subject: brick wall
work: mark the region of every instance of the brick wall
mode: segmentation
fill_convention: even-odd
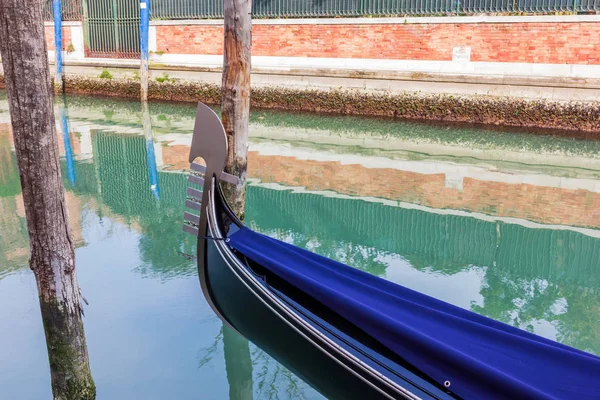
[[[558,22],[488,23],[371,24],[362,25],[342,24],[274,24],[270,25],[262,24],[253,26],[253,56],[276,56],[429,60],[451,60],[453,46],[471,46],[471,61],[567,64],[600,64],[600,22]],[[223,42],[223,28],[217,25],[156,25],[157,50],[173,54],[194,54],[217,55],[222,54]]]
[[[55,50],[54,35],[54,26],[45,26],[45,34],[48,50]],[[63,50],[67,50],[69,46],[72,42],[71,37],[71,31],[70,27],[63,26]]]

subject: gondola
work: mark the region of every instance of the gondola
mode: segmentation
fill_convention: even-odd
[[[235,216],[224,197],[222,186],[236,183],[236,178],[223,172],[228,149],[226,136],[218,116],[208,107],[199,102],[190,152],[191,172],[187,194],[184,230],[198,237],[197,261],[200,283],[207,302],[222,322],[245,337],[330,399],[569,399],[600,398],[600,358],[446,303],[294,246],[252,231]]]

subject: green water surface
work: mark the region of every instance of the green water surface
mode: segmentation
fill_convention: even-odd
[[[258,348],[225,330],[203,299],[197,277],[194,238],[181,231],[187,175],[157,161],[157,186],[152,186],[152,169],[138,103],[79,97],[67,98],[68,135],[60,138],[68,149],[61,161],[76,249],[78,280],[88,302],[84,320],[93,376],[101,399],[316,399],[322,396]],[[363,197],[337,195],[336,190],[312,191],[261,178],[247,188],[247,222],[252,228],[465,308],[595,354],[600,354],[600,232],[592,219],[576,226],[560,222],[569,218],[570,199],[544,222],[496,215],[493,203],[485,214],[410,204],[373,193]],[[302,139],[303,148],[357,161],[368,155],[409,164],[425,161],[441,169],[459,164],[507,174],[534,173],[530,185],[547,185],[549,177],[566,177],[600,184],[600,172],[595,169],[600,143],[553,134],[491,131],[478,128],[427,125],[379,120],[265,112],[252,113],[253,147],[269,142],[294,150],[298,142],[273,136],[272,131],[322,133],[328,144]],[[27,231],[20,198],[19,178],[9,133],[0,134],[0,399],[51,399],[49,367],[33,274],[27,269]],[[193,124],[194,106],[157,103],[150,106],[154,149],[189,136]],[[401,151],[386,154],[386,143],[408,141],[496,152],[496,158],[483,161],[478,156],[430,155]],[[536,164],[504,159],[507,152],[530,152],[533,156],[561,155],[561,165]],[[8,123],[6,97],[0,99],[0,118]],[[585,198],[594,199],[598,192],[579,188]]]

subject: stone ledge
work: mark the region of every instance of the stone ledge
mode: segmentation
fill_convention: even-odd
[[[255,108],[278,109],[289,111],[299,111],[349,115],[388,117],[403,119],[443,121],[507,126],[558,129],[585,132],[590,132],[595,138],[600,139],[600,104],[580,102],[532,101],[510,97],[438,95],[429,95],[418,93],[371,93],[358,90],[340,90],[300,89],[280,87],[261,87],[253,86],[252,91],[251,107]],[[218,105],[221,99],[221,89],[219,85],[194,81],[178,81],[162,82],[149,81],[149,100],[160,100],[190,102],[195,103],[199,101],[209,104]],[[133,79],[106,79],[72,75],[65,77],[65,90],[69,93],[139,99],[140,81]],[[0,75],[0,88],[5,88],[4,76]]]
[[[534,87],[595,89],[600,89],[600,78],[562,77],[489,74],[442,72],[401,71],[369,69],[310,67],[289,67],[263,66],[255,64],[252,69],[252,74],[261,75],[329,77],[356,79],[408,81],[460,83],[527,86]],[[131,59],[89,59],[65,60],[64,64],[67,68],[71,66],[100,68],[139,69],[139,61]],[[208,64],[160,62],[152,60],[149,65],[150,71],[180,71],[222,73],[222,66],[215,64]],[[52,58],[49,63],[53,64]]]
[[[600,132],[600,104],[579,102],[533,101],[509,97],[438,95],[429,95],[418,93],[401,93],[397,94],[365,92],[360,90],[332,90],[253,86],[251,103],[253,108],[261,108],[341,114],[387,117],[409,119],[460,122],[495,125],[532,127],[594,132]],[[201,101],[208,104],[219,104],[221,99],[221,89],[219,85],[194,81],[175,80],[161,83],[154,81],[149,81],[149,99],[173,101],[194,102]],[[105,79],[77,76],[66,76],[65,89],[71,93],[132,98],[139,98],[140,81],[132,79]]]

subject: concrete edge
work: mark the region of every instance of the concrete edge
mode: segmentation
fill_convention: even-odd
[[[362,70],[331,68],[281,68],[253,66],[252,74],[263,75],[295,76],[330,77],[339,78],[428,82],[462,83],[523,86],[534,87],[541,86],[546,87],[563,88],[600,89],[600,79],[587,78],[549,77],[536,77],[513,75],[482,75],[472,74],[411,72],[399,71]],[[67,68],[71,66],[97,68],[131,69],[136,72],[139,68],[139,60],[95,59],[94,62],[90,59],[80,61],[66,60],[64,64]],[[176,71],[199,72],[221,73],[223,68],[219,65],[178,64],[154,62],[150,61],[149,66],[150,71]],[[54,63],[51,58],[50,64]]]

